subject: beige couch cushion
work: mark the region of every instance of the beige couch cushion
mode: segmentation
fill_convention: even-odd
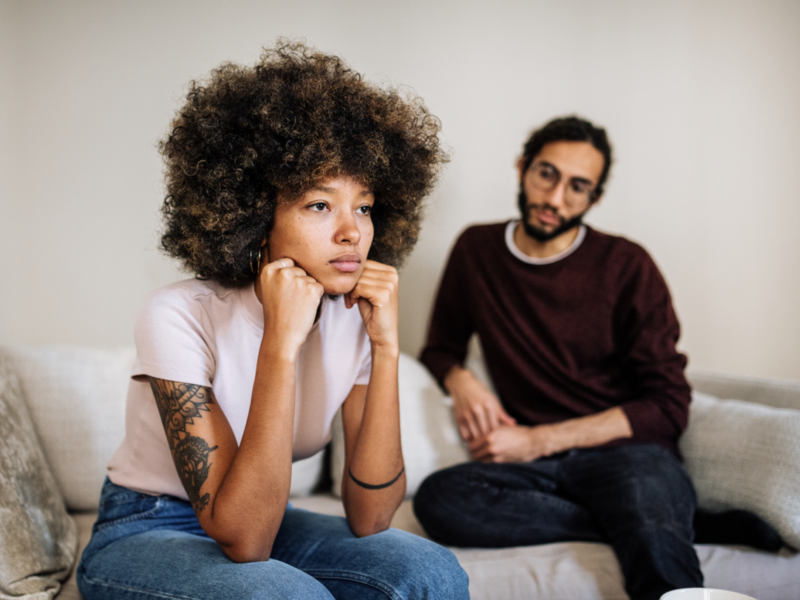
[[[685,463],[697,489],[699,506],[714,511],[733,509],[744,509],[754,512],[774,526],[785,542],[796,548],[800,548],[800,410],[775,408],[736,400],[721,400],[700,392],[694,392],[689,425],[679,442]]]
[[[134,357],[133,348],[102,349],[67,346],[54,346],[42,348],[22,347],[8,347],[0,349],[12,362],[21,381],[23,393],[40,436],[47,460],[52,469],[69,510],[96,510],[107,463],[124,435],[124,411],[127,388]]]
[[[601,543],[570,542],[502,549],[450,548],[470,578],[470,597],[474,600],[627,600],[618,563],[610,547]],[[742,547],[697,545],[696,548],[707,587],[733,590],[763,600],[785,600],[798,597],[797,591],[800,584],[800,555],[784,549],[778,555]],[[344,516],[341,500],[330,495],[318,495],[293,501],[293,506],[327,514]],[[395,528],[426,537],[413,512],[410,500],[406,500],[400,506],[391,524]]]
[[[48,466],[39,444],[33,422],[23,399],[18,379],[7,362],[0,357],[0,598],[17,598],[21,600],[44,600],[54,597],[72,565],[78,539],[75,524],[67,513],[55,480]]]

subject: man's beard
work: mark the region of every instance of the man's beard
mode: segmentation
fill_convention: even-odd
[[[580,225],[584,216],[586,211],[568,220],[561,217],[553,210],[550,211],[555,215],[558,216],[561,222],[556,228],[551,231],[530,224],[529,219],[531,210],[541,208],[541,205],[533,204],[529,204],[524,190],[521,185],[518,197],[518,204],[522,217],[521,222],[524,230],[527,235],[540,242],[547,242]]]

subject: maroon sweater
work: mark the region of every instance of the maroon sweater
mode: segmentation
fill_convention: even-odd
[[[440,383],[451,367],[463,364],[470,335],[478,333],[489,373],[503,406],[520,424],[533,425],[557,422],[576,417],[594,414],[615,406],[623,407],[633,431],[633,438],[614,442],[610,445],[649,442],[661,443],[678,455],[677,440],[686,425],[691,391],[683,373],[687,358],[675,350],[680,330],[666,283],[647,251],[633,242],[588,228],[582,244],[571,254],[553,263],[542,265],[527,264],[511,253],[505,242],[506,223],[472,226],[458,238],[444,273],[432,315],[427,343],[420,358]]]

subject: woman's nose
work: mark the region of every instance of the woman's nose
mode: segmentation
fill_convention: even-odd
[[[354,215],[350,214],[344,214],[337,220],[337,228],[335,236],[335,241],[338,243],[343,243],[356,244],[360,241],[361,235],[359,228]]]

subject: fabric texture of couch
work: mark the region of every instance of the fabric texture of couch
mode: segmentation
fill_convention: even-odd
[[[704,506],[713,510],[733,507],[753,510],[775,525],[786,541],[796,546],[800,540],[800,444],[800,383],[779,382],[689,373],[696,390],[689,427],[680,445]],[[77,526],[81,550],[88,540],[107,462],[124,434],[125,392],[134,354],[130,348],[112,350],[60,346],[43,348],[0,347],[0,366],[15,374],[44,455],[65,504]],[[625,599],[621,573],[611,549],[605,544],[576,542],[495,550],[452,548],[470,578],[472,599]],[[455,431],[448,400],[425,370],[416,360],[403,354],[400,364],[401,422],[409,499],[429,472],[468,459]],[[800,598],[800,554],[787,547],[775,555],[744,547],[696,545],[707,586],[741,592],[762,600]],[[331,490],[311,494],[323,475],[323,453],[293,465],[292,505],[329,514],[344,514],[340,501]],[[424,536],[407,499],[396,513],[393,526]],[[330,451],[335,491],[339,487],[343,454],[340,432],[335,429]],[[60,600],[79,600],[73,574],[56,597]],[[52,590],[31,598],[38,600],[53,597]],[[480,360],[475,358],[471,368],[480,370]]]

